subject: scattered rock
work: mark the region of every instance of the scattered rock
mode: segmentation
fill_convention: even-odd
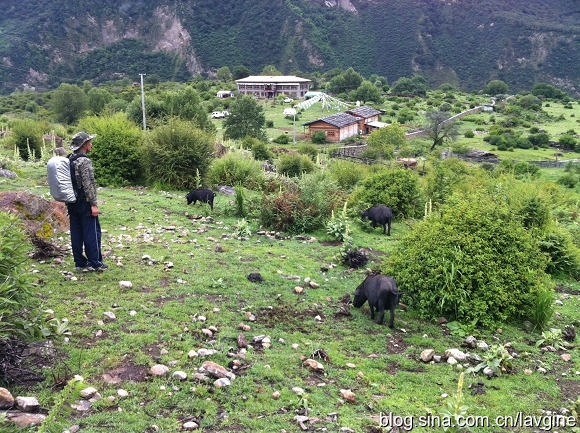
[[[19,396],[15,398],[17,407],[23,412],[38,412],[40,408],[40,405],[38,401],[35,397],[23,397]]]
[[[212,376],[216,378],[228,378],[233,380],[235,377],[235,375],[222,366],[214,362],[210,361],[204,361],[202,365],[199,369],[199,372],[207,372]]]
[[[0,410],[9,409],[13,407],[15,403],[15,399],[14,398],[8,389],[0,387]]]
[[[271,396],[271,397],[275,400],[279,399],[281,395],[279,391],[274,391]]]
[[[430,362],[435,354],[435,351],[432,349],[426,349],[422,351],[420,357],[423,362]]]
[[[571,355],[567,353],[560,355],[560,358],[565,362],[569,362],[571,359]]]
[[[461,362],[465,361],[467,357],[465,353],[458,349],[453,348],[445,351],[445,356],[449,358],[449,357],[453,357],[457,361]]]
[[[196,422],[190,421],[183,424],[182,427],[183,430],[188,431],[194,430],[199,428],[199,426]]]
[[[169,371],[169,367],[164,365],[158,364],[156,364],[150,368],[150,372],[153,376],[157,376],[159,377],[168,375]]]
[[[356,401],[356,398],[354,393],[349,389],[341,389],[340,392],[341,396],[347,401],[353,403]]]
[[[133,286],[132,282],[130,281],[119,281],[119,285],[120,289],[131,289]]]

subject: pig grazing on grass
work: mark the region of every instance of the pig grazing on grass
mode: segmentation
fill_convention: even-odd
[[[195,204],[198,201],[209,204],[212,211],[213,211],[213,202],[215,195],[215,193],[209,189],[201,188],[190,191],[186,196],[188,206],[191,203]]]
[[[383,324],[385,309],[390,310],[390,316],[389,327],[394,328],[395,309],[399,302],[400,293],[398,291],[397,286],[393,278],[379,274],[377,275],[369,275],[357,288],[354,293],[353,306],[359,309],[368,299],[371,315],[371,319],[374,319],[375,313],[374,309],[378,309],[379,315],[378,324]]]
[[[382,205],[376,205],[360,213],[363,221],[367,217],[372,223],[373,228],[376,228],[378,224],[383,226],[383,233],[390,236],[391,225],[392,217],[392,209],[386,206]],[[388,226],[388,232],[386,231]]]

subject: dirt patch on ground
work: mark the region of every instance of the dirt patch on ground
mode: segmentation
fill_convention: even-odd
[[[285,330],[308,333],[312,330],[308,326],[308,322],[312,321],[318,315],[322,320],[326,319],[322,311],[315,309],[310,309],[300,310],[288,305],[283,305],[263,311],[258,317],[258,321],[269,328],[280,327]]]
[[[563,397],[570,401],[575,402],[580,394],[580,381],[572,380],[559,380],[559,387]]]
[[[128,381],[137,382],[144,382],[148,376],[148,366],[136,365],[128,361],[126,361],[121,365],[113,369],[103,373],[102,377],[105,382],[109,384],[115,384]]]
[[[560,285],[556,285],[554,289],[555,292],[557,293],[561,293],[575,295],[580,295],[580,291]]]
[[[399,354],[403,353],[407,349],[407,345],[405,344],[403,336],[399,335],[395,335],[393,336],[387,336],[387,352],[390,354]]]

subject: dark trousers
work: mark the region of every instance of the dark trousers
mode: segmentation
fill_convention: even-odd
[[[88,202],[82,200],[75,203],[70,203],[67,205],[69,214],[72,251],[75,264],[76,267],[82,267],[91,266],[97,268],[102,266],[101,241],[102,234],[100,224],[98,218],[91,215],[91,208]]]

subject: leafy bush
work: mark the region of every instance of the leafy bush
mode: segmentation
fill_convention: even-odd
[[[101,185],[110,186],[138,185],[144,181],[142,174],[141,158],[143,134],[139,128],[126,118],[124,114],[118,113],[111,116],[93,117],[84,118],[79,123],[79,130],[84,130],[98,135],[93,141],[94,145],[90,155],[95,169],[97,182]]]
[[[314,132],[311,136],[311,139],[312,143],[318,144],[322,144],[326,143],[326,134],[322,131],[316,131],[318,132]]]
[[[270,151],[268,147],[265,143],[261,141],[257,141],[252,147],[251,149],[254,160],[255,159],[259,161],[263,161],[271,159],[273,156],[272,152]]]
[[[558,227],[554,227],[551,231],[547,232],[540,240],[540,250],[548,256],[549,260],[547,264],[546,271],[549,275],[577,278],[580,274],[580,249],[574,245],[573,239],[569,232],[562,228]]]
[[[353,161],[348,161],[337,159],[333,159],[328,166],[328,170],[331,177],[342,189],[351,190],[356,186],[358,182],[365,178],[368,174],[367,166]]]
[[[246,136],[241,142],[241,148],[248,150],[250,150],[256,145],[259,143],[263,143],[262,141],[254,137]]]
[[[12,146],[16,146],[18,150],[20,158],[26,161],[36,159],[41,157],[41,150],[43,146],[43,134],[48,130],[48,126],[46,123],[28,119],[23,119],[21,120],[17,120],[13,123],[11,132],[8,141]]]
[[[214,147],[212,136],[198,129],[190,122],[177,119],[173,119],[167,124],[159,127],[152,131],[144,147],[143,164],[147,181],[151,184],[167,185],[177,189],[189,189],[197,184],[199,176],[203,179],[207,173],[213,158]]]
[[[577,184],[579,180],[577,175],[576,175],[572,173],[566,173],[559,178],[558,177],[557,183],[567,188],[574,188]]]
[[[298,145],[296,149],[298,153],[302,155],[306,155],[314,162],[316,161],[318,154],[318,148],[312,144],[308,143],[302,143]]]
[[[338,187],[325,172],[320,172],[302,176],[298,181],[299,191],[289,190],[275,195],[263,197],[260,219],[260,223],[265,227],[294,233],[307,233],[322,227],[327,219],[332,215],[332,211],[340,204],[344,202],[345,198]]]
[[[378,172],[363,179],[355,190],[351,199],[352,203],[358,203],[360,208],[367,207],[377,204],[383,204],[392,208],[394,218],[415,218],[423,213],[424,200],[419,188],[419,178],[418,174],[411,170],[397,167],[392,168],[382,169]]]
[[[285,134],[280,134],[280,135],[272,140],[274,142],[278,144],[286,144],[290,143],[291,140],[289,136]]]
[[[29,244],[26,240],[25,232],[18,219],[8,213],[0,212],[0,335],[0,339],[15,337],[23,339],[29,339],[36,336],[36,330],[31,327],[30,311],[34,310],[37,299],[32,282],[24,265]]]
[[[287,176],[294,177],[299,176],[304,173],[309,173],[313,171],[315,167],[313,163],[309,157],[304,155],[289,154],[285,154],[281,156],[281,157],[277,167],[278,172]]]
[[[438,213],[432,213],[424,220],[416,224],[413,228],[400,242],[384,266],[384,273],[393,276],[402,291],[409,291],[414,297],[414,306],[421,317],[432,319],[442,315],[451,320],[471,321],[476,320],[485,327],[518,319],[528,319],[533,315],[535,295],[542,288],[547,280],[545,272],[546,260],[544,255],[540,253],[538,242],[522,225],[505,197],[504,191],[492,194],[481,190],[461,195],[456,193]]]
[[[467,130],[464,134],[465,137],[468,138],[474,138],[475,135],[473,131],[471,130]]]
[[[211,166],[208,173],[209,183],[213,185],[227,185],[231,186],[242,185],[246,188],[253,190],[260,190],[264,182],[264,175],[259,162],[253,159],[245,157],[241,153],[229,152],[223,157],[215,160]]]

